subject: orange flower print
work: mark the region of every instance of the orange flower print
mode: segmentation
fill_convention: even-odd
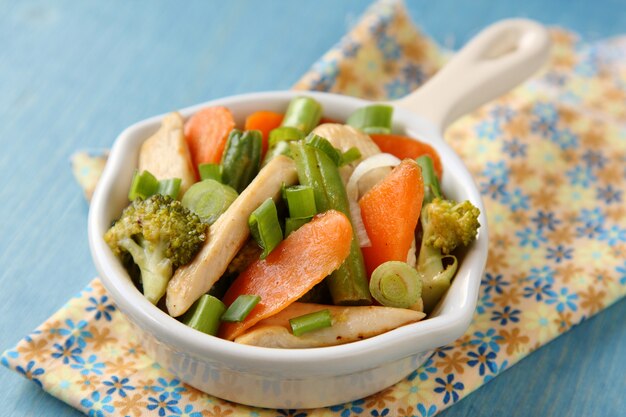
[[[22,356],[24,360],[29,361],[33,360],[40,361],[50,353],[49,347],[49,343],[45,337],[40,339],[32,339],[25,343],[18,346],[17,350]]]
[[[132,414],[133,416],[138,417],[142,415],[144,409],[148,403],[142,400],[142,394],[133,394],[135,395],[125,397],[120,400],[113,403],[120,415],[124,415],[128,416]]]
[[[366,407],[370,408],[375,407],[381,409],[386,407],[388,403],[393,403],[396,399],[393,393],[393,387],[391,387],[371,396],[366,399]]]
[[[499,330],[499,334],[502,338],[499,342],[506,347],[506,353],[510,355],[523,353],[525,349],[522,347],[529,343],[529,337],[521,334],[519,328],[515,327],[510,330],[504,329]]]
[[[435,363],[435,367],[436,366],[441,369],[442,368],[444,373],[451,373],[455,372],[461,375],[464,371],[464,366],[467,362],[467,357],[463,355],[460,351],[452,351],[450,355],[445,356]]]
[[[581,308],[588,311],[590,315],[594,314],[601,310],[604,306],[604,297],[606,296],[606,292],[602,290],[598,291],[596,289],[596,285],[593,284],[588,286],[586,291],[580,293],[581,300],[580,304]]]
[[[222,409],[222,407],[217,405],[214,405],[212,410],[207,410],[209,409],[202,410],[202,416],[205,417],[225,417],[229,416],[233,413],[233,409]]]

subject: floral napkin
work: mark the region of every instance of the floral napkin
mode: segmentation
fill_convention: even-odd
[[[620,299],[626,294],[626,68],[626,37],[586,45],[569,31],[552,30],[554,46],[550,62],[542,72],[512,92],[457,122],[446,133],[446,138],[470,168],[484,198],[490,229],[490,251],[474,319],[466,334],[452,344],[437,349],[429,360],[404,380],[376,395],[346,404],[314,410],[269,410],[237,405],[208,395],[186,386],[148,357],[97,278],[36,330],[3,355],[2,364],[26,376],[48,392],[89,415],[168,416],[371,416],[402,415],[431,416],[456,402],[561,333]],[[413,26],[401,2],[382,0],[373,5],[360,22],[297,83],[295,88],[338,92],[373,99],[399,98],[417,87],[441,67],[447,54]],[[106,158],[79,152],[74,160],[74,172],[89,197]]]

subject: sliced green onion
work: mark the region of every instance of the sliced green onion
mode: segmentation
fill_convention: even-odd
[[[332,315],[328,309],[324,309],[319,311],[307,314],[290,319],[289,321],[292,331],[295,336],[299,336],[305,333],[324,328],[331,327],[332,325]]]
[[[358,129],[359,129],[368,134],[381,133],[387,134],[391,132],[391,128],[393,111],[393,107],[387,105],[377,104],[364,107],[357,110],[347,119],[347,124]]]
[[[351,163],[361,158],[361,153],[358,148],[354,147],[352,147],[345,152],[341,154],[340,163],[339,165],[340,167]]]
[[[253,211],[248,220],[248,222],[251,234],[255,240],[263,250],[260,256],[261,259],[265,259],[278,244],[282,241],[283,237],[282,230],[279,223],[276,206],[272,198],[267,198],[257,209]]]
[[[290,147],[288,141],[279,141],[274,147],[270,147],[266,154],[261,166],[264,167],[270,161],[274,158],[280,155],[290,156]]]
[[[416,163],[417,162],[421,169],[425,191],[424,200],[424,204],[431,202],[435,198],[441,198],[442,196],[438,178],[437,177],[434,170],[433,162],[430,156],[426,155],[422,155],[416,159]]]
[[[287,202],[290,217],[295,218],[302,218],[314,216],[317,212],[314,195],[314,191],[312,187],[303,185],[297,185],[285,189],[284,194],[284,198]]]
[[[137,169],[134,173],[130,189],[128,196],[129,200],[133,201],[138,198],[140,198],[144,200],[153,195],[157,193],[159,188],[159,181],[149,172],[144,170],[141,174]]]
[[[228,308],[225,313],[221,317],[221,321],[232,322],[240,322],[244,320],[252,310],[260,301],[261,297],[257,295],[240,295],[235,300]]]
[[[205,333],[212,335],[216,335],[220,325],[220,318],[226,310],[225,305],[217,298],[207,294],[200,297],[190,308],[185,314],[182,319],[182,322],[188,326]]]
[[[173,200],[177,198],[179,194],[181,185],[181,178],[170,178],[172,179],[161,180],[159,181],[157,194],[170,196]]]
[[[408,308],[416,303],[421,296],[422,286],[422,282],[416,269],[404,262],[396,261],[389,261],[380,265],[373,271],[369,285],[371,294],[381,305],[389,307]]]
[[[184,195],[181,201],[182,205],[196,214],[205,222],[209,224],[213,224],[221,214],[225,212],[238,196],[238,194],[235,190],[228,186],[211,179],[207,179],[192,185]]]
[[[339,166],[341,159],[341,152],[334,147],[328,140],[320,136],[313,134],[309,134],[305,140],[305,144],[313,147],[323,152],[333,161],[336,166]]]
[[[322,110],[321,104],[309,97],[302,96],[292,99],[290,102],[283,120],[281,126],[285,126],[294,127],[300,130],[305,134],[307,134],[317,126],[321,118]]]
[[[222,167],[218,164],[207,163],[205,164],[199,164],[198,169],[200,176],[201,180],[211,179],[222,183]]]
[[[270,148],[276,146],[277,142],[286,141],[298,140],[303,139],[305,135],[303,131],[295,127],[287,126],[281,126],[270,131],[269,136],[268,143]]]
[[[312,216],[310,217],[292,218],[290,217],[285,219],[285,236],[289,235],[293,232],[298,229],[305,224],[309,222],[312,218]]]

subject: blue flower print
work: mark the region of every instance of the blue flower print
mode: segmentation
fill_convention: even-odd
[[[502,132],[499,124],[496,120],[490,119],[486,119],[477,124],[475,128],[475,132],[479,139],[486,139],[489,141],[493,141],[502,135]]]
[[[427,411],[426,407],[421,403],[420,402],[417,406],[417,411],[420,413],[420,417],[431,417],[435,416],[437,412],[437,408],[434,404],[429,407]]]
[[[519,243],[521,247],[530,246],[536,249],[543,243],[547,242],[547,238],[543,234],[543,229],[536,229],[534,230],[528,227],[527,227],[522,230],[515,233],[515,234],[519,239]]]
[[[379,412],[379,410],[375,409],[370,412],[370,415],[374,417],[385,417],[389,414],[389,410],[388,408],[384,408],[383,410]]]
[[[73,342],[71,338],[70,339],[66,339],[63,345],[56,343],[52,346],[54,350],[51,356],[56,359],[62,358],[63,364],[68,364],[71,360],[75,362],[79,362],[82,352],[82,348],[73,346]]]
[[[410,82],[404,81],[397,79],[395,79],[389,83],[385,84],[385,89],[387,93],[388,97],[393,99],[402,97],[406,95],[410,92],[412,88]]]
[[[593,238],[603,233],[602,224],[595,223],[591,222],[587,222],[581,226],[577,227],[576,228],[577,237],[582,237]]]
[[[408,82],[414,84],[412,85],[417,85],[422,84],[426,77],[422,69],[422,67],[413,63],[408,63],[402,68],[402,72],[404,79]]]
[[[531,221],[536,224],[538,229],[544,229],[544,228],[549,230],[554,231],[557,225],[561,223],[561,221],[555,218],[555,213],[551,212],[544,212],[540,210],[534,218],[531,218]]]
[[[591,224],[602,225],[605,221],[605,217],[602,211],[598,206],[592,210],[586,209],[581,209],[580,213],[576,220],[578,222],[585,224]]]
[[[161,377],[157,381],[160,385],[155,385],[151,387],[154,392],[161,392],[169,394],[173,398],[178,400],[182,397],[180,393],[186,391],[185,387],[181,385],[180,381],[177,379],[173,379],[169,381]]]
[[[499,348],[498,341],[503,339],[503,337],[496,334],[495,328],[491,328],[484,332],[478,331],[473,334],[470,341],[470,345],[476,345],[476,346],[488,348],[495,352],[499,352]]]
[[[364,399],[359,399],[361,400],[354,401],[350,403],[343,404],[330,407],[330,410],[334,412],[340,412],[340,417],[349,417],[354,413],[355,415],[363,412],[363,405],[365,401]]]
[[[112,394],[117,391],[121,397],[126,397],[126,391],[131,391],[135,389],[135,387],[128,384],[130,378],[125,378],[121,379],[116,376],[111,376],[111,380],[103,382],[104,385],[111,387],[105,392],[108,394]]]
[[[430,374],[436,373],[437,368],[433,366],[433,358],[429,358],[422,366],[415,371],[410,374],[407,378],[409,381],[413,381],[415,378],[419,377],[419,379],[423,381],[428,379]]]
[[[17,373],[18,372],[34,382],[41,388],[43,387],[41,381],[37,377],[44,374],[45,370],[42,368],[37,368],[35,361],[30,360],[27,365],[25,369],[21,365],[16,366]]]
[[[508,365],[508,361],[506,360],[502,362],[502,363],[498,368],[497,363],[496,363],[494,367],[493,374],[489,374],[485,375],[484,380],[485,383],[491,380],[498,374],[507,369]]]
[[[491,321],[499,321],[501,326],[507,325],[509,321],[512,322],[519,322],[519,318],[518,316],[521,312],[521,310],[513,309],[509,306],[505,306],[502,311],[494,311],[492,316]]]
[[[573,149],[577,147],[579,140],[578,136],[568,129],[562,129],[564,130],[555,131],[551,138],[551,140],[559,146],[563,150]]]
[[[593,182],[597,181],[597,177],[596,177],[591,169],[584,166],[578,165],[573,168],[565,172],[565,174],[568,178],[571,185],[578,185],[586,188],[590,186]]]
[[[590,168],[600,168],[598,169],[604,168],[608,160],[601,151],[597,151],[590,149],[583,154],[582,159],[586,164]]]
[[[477,352],[468,352],[468,357],[473,359],[468,360],[467,364],[472,367],[479,366],[479,375],[482,376],[485,374],[486,369],[489,369],[493,373],[495,373],[497,369],[497,366],[495,362],[496,356],[495,352],[490,352],[486,353],[486,346],[480,346]]]
[[[599,240],[608,242],[609,246],[614,246],[621,242],[626,242],[626,229],[622,229],[615,225],[610,228],[611,229],[602,230],[598,236]]]
[[[489,196],[491,199],[496,200],[500,199],[505,199],[507,195],[507,192],[505,188],[506,184],[498,181],[497,179],[491,178],[488,182],[484,182],[480,184],[480,191],[482,195]]]
[[[540,281],[535,281],[532,286],[524,287],[524,292],[523,296],[526,298],[530,298],[534,296],[536,301],[541,301],[547,297],[553,297],[557,294],[552,291],[551,284],[544,284]]]
[[[183,410],[183,411],[178,414],[174,414],[168,417],[202,417],[202,412],[198,411],[194,411],[193,406],[192,404],[187,404]],[[297,415],[293,417],[305,417],[307,416],[303,414],[304,415]]]
[[[377,40],[378,47],[381,52],[386,60],[397,60],[401,55],[401,48],[395,38],[382,33]]]
[[[503,141],[502,151],[506,154],[512,158],[521,157],[525,157],[527,153],[527,144],[523,142],[517,138],[513,138],[512,140],[508,141]]]
[[[356,56],[361,46],[359,42],[354,41],[350,36],[345,36],[340,42],[339,46],[345,58],[346,57],[352,57]]]
[[[549,284],[554,284],[554,275],[556,271],[548,266],[544,266],[540,268],[535,267],[531,268],[530,273],[526,279],[526,280],[530,281],[541,282],[539,283],[545,282]]]
[[[92,304],[86,308],[86,311],[91,312],[96,311],[95,318],[96,320],[100,320],[103,316],[107,321],[111,321],[112,318],[110,313],[115,312],[115,306],[109,302],[107,305],[108,296],[104,295],[99,300],[94,297],[89,297],[89,302]]]
[[[90,355],[86,362],[83,358],[77,358],[79,359],[76,364],[71,365],[71,368],[80,370],[81,375],[88,375],[91,373],[98,375],[102,375],[105,364],[101,362],[97,362],[97,355]]]
[[[504,184],[508,183],[509,169],[504,161],[497,162],[487,162],[485,170],[482,173],[484,176],[492,179],[499,183],[503,183]]]
[[[534,105],[532,110],[533,116],[531,123],[531,131],[544,137],[552,137],[555,131],[558,118],[558,113],[554,105],[549,103],[539,102]]]
[[[597,198],[603,200],[606,204],[617,203],[622,203],[622,191],[615,188],[610,184],[605,187],[598,187],[597,192]]]
[[[67,328],[62,328],[58,330],[58,333],[63,336],[69,336],[69,340],[73,343],[75,342],[82,350],[86,345],[85,338],[92,338],[93,334],[84,328],[88,325],[87,321],[82,320],[77,323],[70,319],[65,321]]]
[[[556,261],[554,262],[559,263],[563,260],[572,259],[573,248],[566,248],[562,245],[559,245],[555,248],[548,248],[547,251],[546,259],[550,259]]]
[[[503,203],[509,205],[512,212],[520,210],[529,210],[529,199],[528,195],[523,194],[522,190],[520,188],[516,188],[512,193],[508,193],[503,200]]]
[[[509,122],[515,115],[515,111],[511,107],[507,106],[500,105],[496,105],[490,110],[489,115],[500,122],[500,123],[505,122]]]
[[[441,378],[436,378],[435,382],[440,385],[433,390],[437,393],[445,393],[443,400],[444,404],[448,404],[452,398],[453,403],[459,400],[459,396],[457,392],[464,389],[464,384],[461,382],[454,382],[454,374],[448,374],[445,380]]]
[[[112,413],[115,409],[113,405],[109,404],[113,398],[109,395],[103,397],[98,391],[94,391],[90,397],[81,400],[80,404],[88,410],[88,417],[103,417],[106,415],[103,413]]]
[[[621,267],[620,266],[616,267],[616,271],[620,274],[619,280],[620,284],[625,285],[626,285],[626,262],[625,260]]]
[[[510,283],[505,281],[502,274],[494,275],[490,273],[486,273],[484,278],[480,283],[485,286],[485,293],[489,293],[492,289],[493,291],[501,295],[503,291],[502,287],[510,285]]]
[[[556,308],[558,312],[563,312],[567,308],[573,311],[577,311],[577,306],[575,301],[579,298],[578,294],[574,293],[570,294],[568,288],[562,288],[559,293],[552,297],[546,300],[546,304],[556,304]]]
[[[169,395],[167,392],[158,396],[158,398],[154,397],[149,397],[148,402],[147,409],[151,411],[158,410],[158,414],[160,417],[164,417],[167,412],[180,414],[182,412],[178,406],[177,407],[178,401],[177,399],[168,399]]]
[[[477,310],[478,314],[484,314],[488,309],[493,308],[495,304],[491,300],[491,293],[484,293],[479,299],[477,305]]]

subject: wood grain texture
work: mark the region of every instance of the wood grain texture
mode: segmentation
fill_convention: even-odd
[[[76,148],[107,148],[122,129],[140,119],[222,96],[253,91],[286,89],[355,22],[368,3],[359,0],[302,2],[270,1],[262,3],[253,1],[127,2],[16,1],[0,0],[0,174],[4,180],[0,192],[0,285],[3,301],[0,305],[0,349],[8,348],[47,318],[96,275],[88,250],[86,226],[87,206],[71,177],[69,157]],[[621,302],[548,345],[441,415],[448,416],[532,415],[605,416],[624,414],[626,331],[626,300]],[[503,17],[525,16],[574,29],[594,40],[626,31],[623,1],[554,1],[547,5],[541,0],[494,2],[483,0],[472,2],[407,0],[414,18],[443,44],[457,47],[485,25]],[[33,384],[3,368],[0,372],[0,416],[36,416],[81,415],[76,411],[40,390]]]

